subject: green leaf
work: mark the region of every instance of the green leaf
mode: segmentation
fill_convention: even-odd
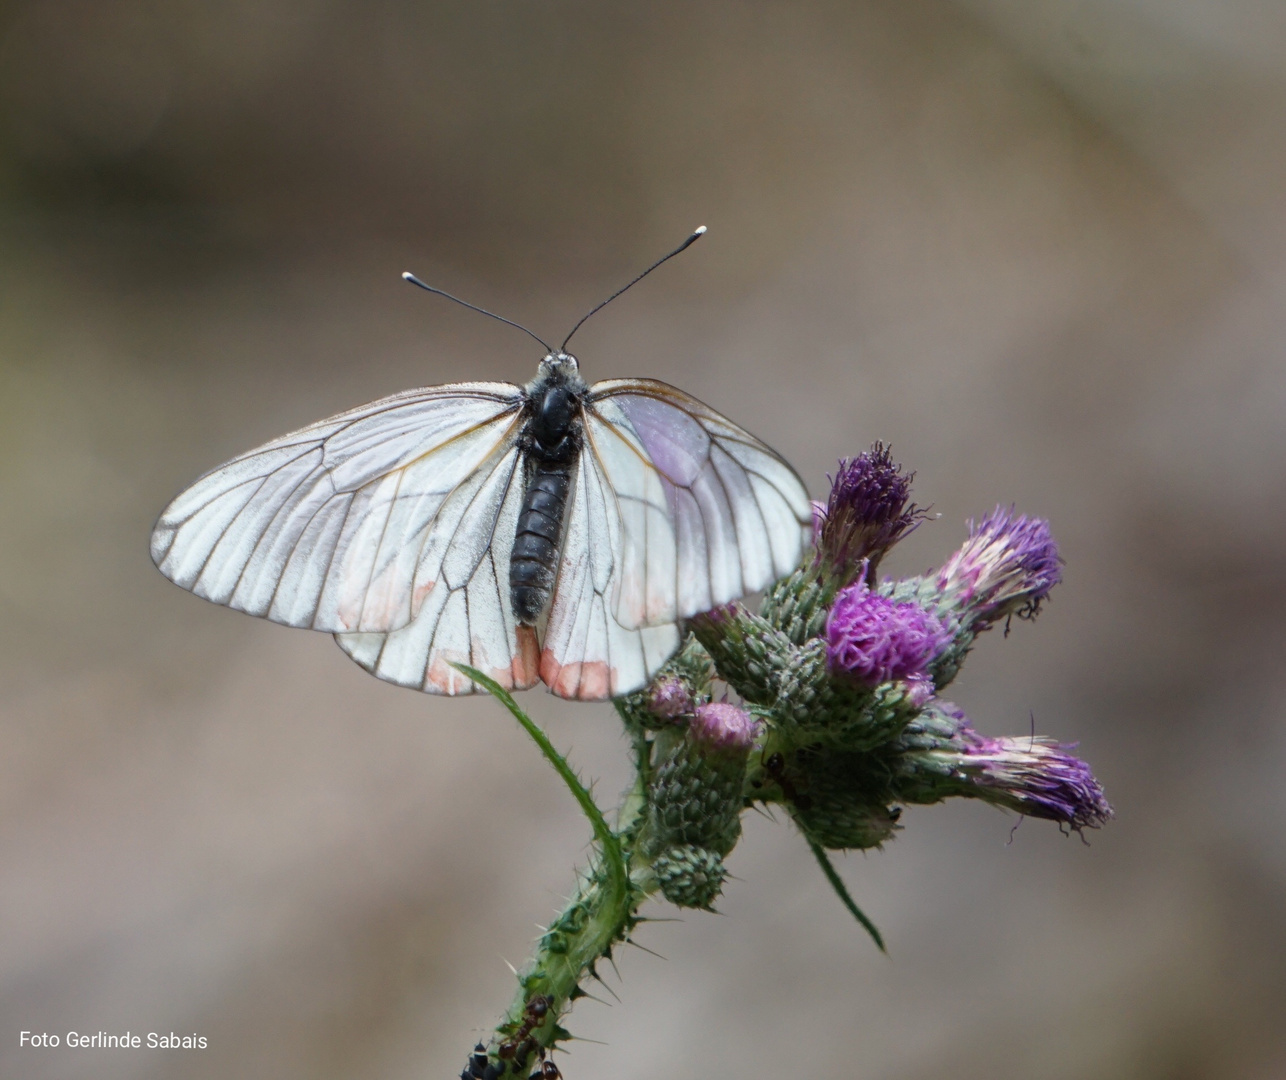
[[[887,952],[882,937],[874,923],[862,912],[850,895],[843,881],[834,867],[824,849],[814,842],[809,841],[809,845],[825,876],[838,895],[842,902],[863,928],[868,932],[879,949],[883,952]]]
[[[618,838],[608,825],[602,813],[565,758],[557,751],[541,728],[525,714],[510,693],[492,679],[476,669],[460,663],[451,664],[499,700],[526,730],[562,778],[589,820],[595,836],[602,846],[604,857],[615,885],[623,896],[628,891],[628,877],[623,854]]]

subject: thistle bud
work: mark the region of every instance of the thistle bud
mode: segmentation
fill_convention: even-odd
[[[969,538],[941,569],[937,578],[937,585],[947,603],[961,610],[962,619],[970,623],[987,625],[1012,615],[1022,618],[1033,618],[1051,590],[1061,579],[1061,561],[1047,521],[1016,514],[1013,509],[998,507],[979,522],[971,521]]]
[[[694,616],[688,623],[695,637],[705,649],[721,677],[739,693],[743,699],[754,703],[769,702],[775,698],[781,674],[791,667],[792,642],[769,621],[735,602]]]
[[[717,852],[691,844],[680,844],[666,849],[654,860],[653,867],[661,892],[670,902],[682,907],[698,908],[708,910],[720,894],[726,875],[722,858]]]
[[[748,760],[757,729],[756,721],[744,710],[730,704],[710,703],[699,706],[686,732],[681,735],[672,729],[658,734],[649,792],[651,847],[656,851],[685,843],[705,848],[721,855],[731,850],[740,834],[740,814],[744,804],[743,790]]]
[[[681,649],[670,658],[649,685],[638,691],[615,700],[614,704],[629,728],[638,730],[657,731],[683,721],[693,715],[699,701],[708,699],[714,671],[709,655],[693,637],[689,636]]]
[[[753,745],[758,728],[757,722],[746,710],[728,703],[712,702],[697,707],[689,731],[690,738],[708,752],[725,754],[735,759],[739,757],[743,762]]]
[[[894,836],[900,813],[886,806],[872,805],[856,797],[845,798],[841,793],[828,797],[810,799],[806,808],[796,805],[789,808],[796,823],[809,839],[828,850],[877,848]]]
[[[657,680],[649,689],[647,705],[650,712],[660,720],[673,720],[692,715],[696,707],[693,697],[681,679],[674,675],[670,675]]]
[[[852,459],[841,459],[826,506],[814,505],[814,527],[818,561],[842,585],[860,574],[873,575],[878,562],[890,547],[915,527],[926,513],[909,501],[910,484],[915,474],[904,474],[881,442],[877,442],[867,451]]]

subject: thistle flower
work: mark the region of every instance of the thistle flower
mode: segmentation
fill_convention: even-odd
[[[1074,829],[1097,828],[1113,816],[1113,810],[1087,764],[1069,753],[1075,747],[1041,737],[978,738],[960,764],[979,789],[982,797],[1027,815],[1061,822]]]
[[[952,794],[977,797],[1025,815],[1057,821],[1076,830],[1099,827],[1113,816],[1113,810],[1087,764],[1069,753],[1075,745],[1060,744],[1049,738],[1033,736],[986,738],[975,731],[965,715],[952,704],[940,702],[930,707],[913,738],[915,745],[932,747],[926,751],[906,754],[909,784],[900,785],[908,802],[935,802]]]
[[[814,531],[819,562],[842,583],[850,581],[860,572],[871,576],[883,554],[922,520],[926,512],[909,502],[910,484],[915,474],[904,474],[883,443],[876,442],[871,449],[852,459],[841,459],[826,505],[814,504]]]
[[[923,682],[926,670],[940,650],[950,642],[951,635],[938,619],[916,603],[895,601],[871,592],[860,569],[858,579],[837,595],[826,623],[827,656],[830,670],[846,673],[871,686],[894,679],[916,680],[915,695],[923,701],[928,699]]]
[[[979,522],[970,521],[970,537],[939,571],[937,585],[949,603],[964,609],[971,621],[989,624],[1010,615],[1026,618],[1034,617],[1051,590],[1061,579],[1061,560],[1047,520],[1016,514],[1013,509],[999,506]]]
[[[641,921],[640,903],[657,893],[680,907],[712,910],[728,877],[724,861],[740,839],[742,814],[750,804],[780,805],[799,829],[844,905],[883,949],[879,933],[853,900],[826,852],[878,848],[898,833],[902,806],[968,796],[1078,830],[1103,825],[1114,813],[1088,767],[1067,746],[1045,738],[986,738],[977,733],[962,712],[939,698],[983,632],[996,619],[1032,616],[1060,578],[1060,561],[1047,522],[1000,508],[970,526],[968,540],[940,571],[900,580],[876,580],[875,564],[926,515],[909,501],[910,479],[878,442],[868,452],[841,462],[826,504],[814,504],[815,553],[768,588],[757,611],[737,600],[686,619],[687,639],[644,687],[614,701],[630,739],[636,775],[611,825],[566,760],[512,698],[483,672],[464,671],[500,698],[553,763],[592,823],[597,846],[567,905],[539,940],[536,954],[519,978],[520,993],[493,1035],[471,1055],[463,1080],[532,1076],[558,1074],[546,1055],[570,1035],[559,1021],[597,968]],[[718,680],[734,690],[746,707],[713,701]]]

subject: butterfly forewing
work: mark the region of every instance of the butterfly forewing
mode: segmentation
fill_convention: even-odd
[[[237,458],[200,479],[165,509],[152,535],[152,555],[159,568],[175,582],[208,599],[287,624],[329,631],[393,629],[410,621],[427,590],[420,549],[434,529],[435,516],[450,494],[473,476],[502,443],[515,440],[524,392],[509,383],[475,383],[403,393],[311,425]]]
[[[699,401],[666,384],[650,379],[600,381],[591,388],[587,412],[587,443],[622,507],[621,570],[613,606],[617,619],[627,627],[673,622],[760,589],[795,569],[811,528],[811,506],[804,486],[792,469],[770,448]]]

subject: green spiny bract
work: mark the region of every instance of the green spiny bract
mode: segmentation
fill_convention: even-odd
[[[762,616],[753,614],[740,603],[734,603],[693,618],[691,625],[695,637],[708,653],[720,677],[737,691],[745,701],[756,704],[773,704],[778,697],[780,681],[795,661],[797,647],[788,637]]]
[[[797,804],[791,807],[792,817],[806,837],[823,848],[832,850],[877,848],[892,837],[897,827],[898,811],[882,805],[869,805],[859,797],[843,789],[836,789],[830,797],[819,798],[809,802],[807,810]]]
[[[815,559],[806,557],[805,564],[773,585],[764,595],[760,615],[796,645],[802,645],[810,639],[820,636],[825,626],[828,609],[838,587],[835,581],[822,575],[820,566]]]
[[[789,807],[793,818],[807,837],[826,849],[867,848],[877,847],[893,836],[899,812],[888,805],[895,799],[890,764],[882,755],[807,748],[782,765],[795,796]]]

